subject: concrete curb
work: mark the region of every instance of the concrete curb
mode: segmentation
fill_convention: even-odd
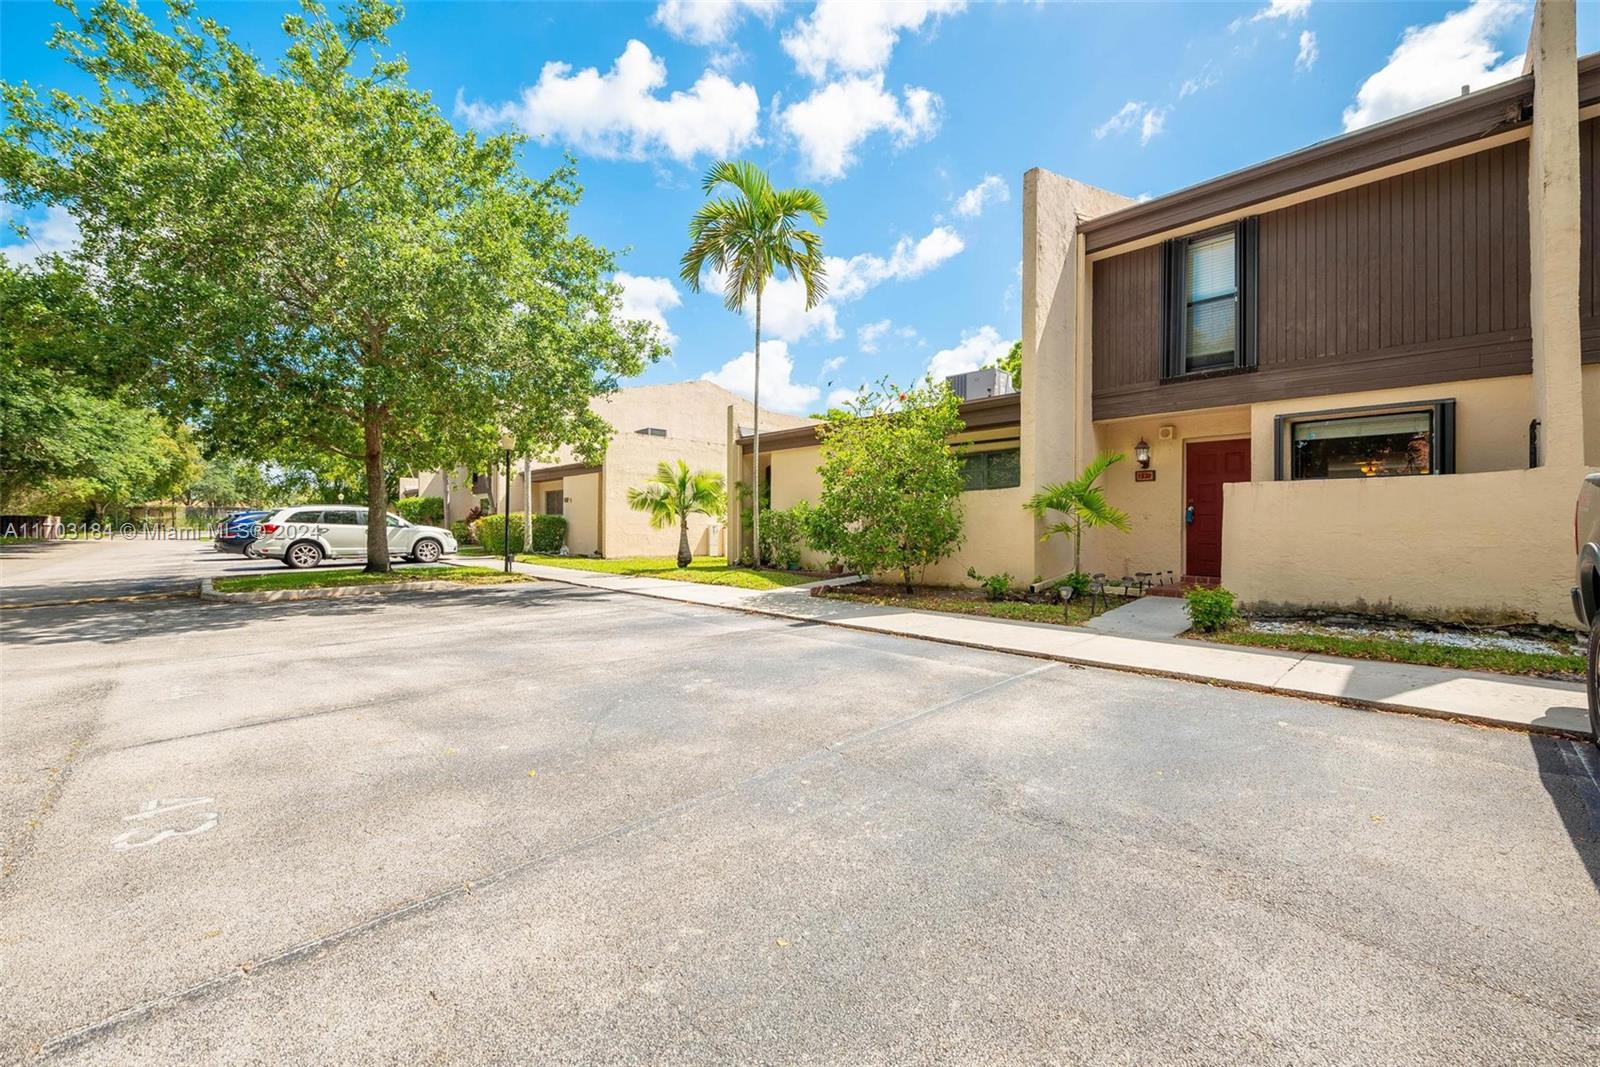
[[[905,638],[1062,663],[1071,666],[1101,669],[1245,691],[1278,695],[1360,710],[1396,713],[1478,727],[1494,728],[1583,741],[1591,739],[1586,730],[1551,724],[1520,722],[1393,701],[1375,700],[1303,689],[1088,658],[944,636],[901,631],[857,623],[849,620],[807,617],[750,604],[714,604],[685,599],[655,591],[596,586],[576,578],[568,579],[539,575],[539,580],[696,606],[718,608],[789,621],[801,621],[867,633]],[[1348,662],[1332,657],[1298,654],[1294,664],[1306,661],[1342,664]],[[1582,701],[1581,691],[1574,695]],[[1003,623],[1007,620],[988,620]]]
[[[531,576],[525,576],[528,582],[474,583],[447,581],[401,582],[302,589],[265,590],[252,592],[220,592],[215,589],[211,578],[201,579],[197,596],[204,601],[230,603],[267,603],[380,595],[490,589],[502,588],[507,585],[535,584],[541,579]]]

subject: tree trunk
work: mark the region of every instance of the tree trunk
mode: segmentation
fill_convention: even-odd
[[[523,465],[524,491],[524,551],[532,553],[532,522],[534,511],[534,505],[531,475],[531,456],[524,456]]]
[[[367,560],[365,571],[371,573],[386,573],[391,570],[388,540],[387,513],[388,495],[382,453],[382,432],[381,413],[370,403],[364,408],[364,456],[367,487]]]
[[[1081,573],[1081,544],[1082,532],[1081,525],[1074,530],[1074,564],[1073,569],[1074,573]]]
[[[755,566],[759,568],[762,564],[760,528],[761,502],[763,481],[761,465],[760,433],[759,383],[761,364],[761,316],[762,286],[758,283],[755,307],[755,330],[753,404],[753,516],[752,531],[753,543],[752,558]]]
[[[913,590],[911,571],[910,567],[902,567],[902,580],[905,594],[911,594]]]
[[[680,516],[680,541],[676,560],[678,568],[688,568],[692,562],[693,557],[691,552],[687,526],[687,515]]]

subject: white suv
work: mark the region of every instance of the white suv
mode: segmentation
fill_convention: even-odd
[[[367,508],[343,505],[315,505],[281,509],[260,521],[261,537],[250,546],[250,555],[278,559],[295,569],[315,567],[325,559],[360,560],[367,557]],[[449,531],[440,528],[414,525],[390,513],[387,517],[389,554],[422,563],[431,563],[457,551],[458,544]]]

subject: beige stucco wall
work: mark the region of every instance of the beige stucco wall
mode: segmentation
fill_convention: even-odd
[[[676,526],[660,529],[651,528],[648,515],[628,507],[627,490],[642,487],[653,478],[661,461],[674,464],[681,459],[692,469],[721,473],[726,454],[722,441],[648,437],[634,434],[619,434],[611,443],[604,466],[605,488],[602,503],[605,518],[602,550],[608,558],[672,555],[677,552],[679,539]],[[690,546],[696,556],[710,554],[709,526],[723,522],[722,517],[693,516],[689,520]]]
[[[1093,434],[1090,411],[1092,361],[1088,358],[1091,300],[1079,222],[1135,203],[1131,198],[1035,168],[1023,175],[1022,234],[1022,358],[1024,386],[1021,399],[1022,483],[1025,499],[1047,484],[1072,478],[1092,456]],[[1050,576],[1070,568],[1071,552],[1063,538],[1038,539],[1044,523],[1028,516],[1034,527],[1032,572]]]
[[[1585,468],[1546,467],[1440,477],[1234,483],[1224,489],[1223,584],[1248,605],[1394,610],[1415,617],[1472,618],[1492,621],[1526,619],[1559,626],[1574,626],[1568,593],[1573,571],[1572,511]]]
[[[1585,461],[1589,466],[1600,467],[1600,364],[1591,364],[1584,367],[1582,373],[1584,408]]]
[[[570,552],[579,555],[593,555],[600,550],[602,526],[600,507],[603,479],[600,472],[570,477],[563,480],[567,524],[567,544]]]
[[[1305,397],[1253,405],[1251,419],[1253,479],[1266,482],[1274,477],[1274,419],[1281,414],[1293,416],[1343,408],[1454,399],[1456,403],[1456,472],[1467,473],[1522,469],[1528,466],[1528,425],[1533,416],[1532,379],[1530,375],[1466,381],[1416,387]]]

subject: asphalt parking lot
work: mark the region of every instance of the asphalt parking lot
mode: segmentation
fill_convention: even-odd
[[[1351,1063],[1597,1063],[1600,1043],[1600,764],[1579,745],[542,583],[457,594],[244,606],[173,599],[0,611],[3,690],[0,1060],[76,1063],[974,1062]]]

